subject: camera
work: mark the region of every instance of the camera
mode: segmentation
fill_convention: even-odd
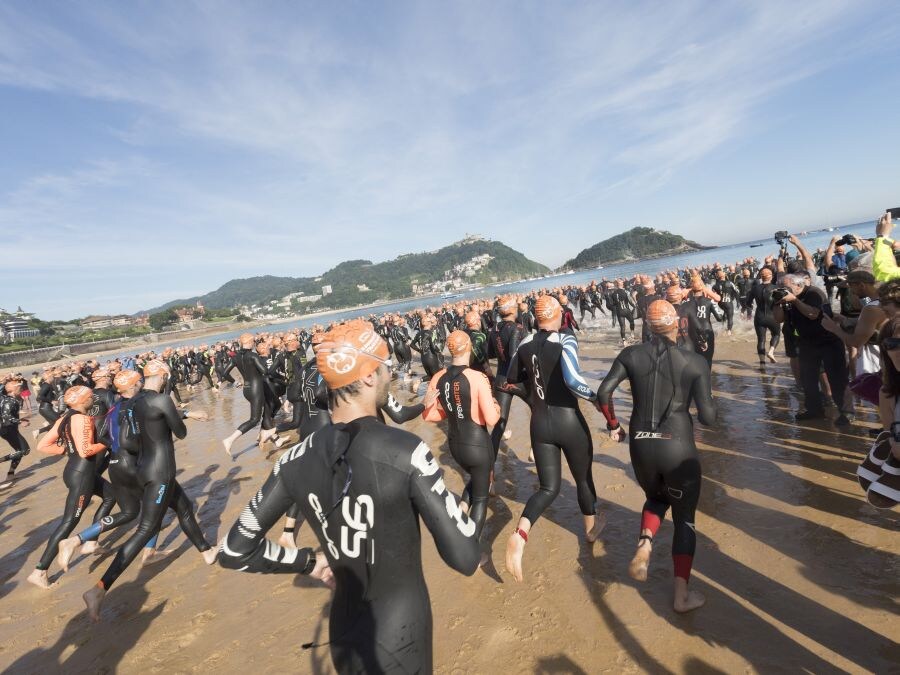
[[[771,296],[773,303],[778,303],[782,302],[787,295],[791,293],[789,289],[785,287],[777,287],[772,291]]]
[[[775,240],[780,246],[784,246],[786,241],[789,237],[789,233],[786,231],[777,231],[774,236]],[[897,211],[900,213],[900,210]]]
[[[823,276],[824,282],[829,285],[835,285],[847,282],[847,274],[831,274]]]
[[[857,240],[855,236],[851,234],[846,234],[835,242],[835,245],[838,246],[853,245],[857,243]]]

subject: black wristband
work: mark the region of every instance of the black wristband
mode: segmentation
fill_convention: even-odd
[[[303,570],[302,570],[301,574],[308,575],[312,572],[316,565],[316,552],[311,548],[305,549],[309,557],[307,564]]]
[[[622,425],[617,421],[616,421],[614,426],[608,423],[607,424],[607,430],[612,431],[619,429]]]

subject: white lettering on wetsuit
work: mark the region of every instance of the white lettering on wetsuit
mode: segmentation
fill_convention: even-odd
[[[317,519],[321,526],[322,536],[326,541],[329,552],[335,560],[340,558],[339,549],[329,537],[327,531],[328,526],[327,519],[323,519],[323,510],[317,495],[311,492],[309,495],[308,500],[316,515]]]
[[[431,491],[443,496],[448,516],[454,519],[459,530],[464,536],[469,537],[474,535],[476,527],[475,521],[465,517],[453,494],[447,491],[442,476],[438,475],[431,487]],[[429,477],[439,473],[440,469],[438,464],[432,455],[428,446],[424,443],[420,443],[413,452],[411,458],[411,463],[420,473],[424,477]]]
[[[666,434],[655,432],[651,432],[637,431],[634,436],[635,440],[642,440],[646,439],[655,440],[669,440],[672,438],[670,434]]]
[[[349,496],[344,498],[342,504],[342,514],[347,524],[341,527],[341,548],[345,555],[352,558],[359,557],[361,550],[361,542],[366,539],[368,530],[374,523],[374,503],[371,497],[367,495],[360,495],[356,499],[353,512],[350,511],[351,502]],[[373,559],[367,562],[374,563],[374,548],[373,550]]]

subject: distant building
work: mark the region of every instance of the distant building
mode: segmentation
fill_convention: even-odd
[[[179,320],[185,323],[203,317],[205,313],[204,305],[198,300],[194,307],[185,307],[173,310],[179,318]]]
[[[322,296],[326,296],[332,293],[333,292],[332,287],[331,285],[323,285],[322,288]]]
[[[97,330],[117,326],[123,326],[132,325],[135,321],[132,317],[127,315],[101,316],[94,315],[84,318],[79,322],[81,327],[86,330]]]
[[[357,284],[357,288],[359,292],[363,292],[368,291],[370,290],[368,286],[365,284]]]
[[[19,318],[7,318],[0,322],[4,339],[13,340],[20,338],[25,338],[38,336],[40,331],[38,329],[30,328],[27,320]]]

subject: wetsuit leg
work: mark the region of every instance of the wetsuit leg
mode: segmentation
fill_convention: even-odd
[[[108,517],[112,511],[116,503],[115,494],[109,481],[98,475],[95,480],[93,494],[101,498],[101,503],[94,515],[92,521],[95,523],[104,518]]]
[[[5,461],[10,461],[9,473],[14,473],[20,463],[22,458],[29,453],[30,449],[26,440],[15,426],[0,428],[0,438],[3,438],[12,448],[14,452],[0,459],[0,462]]]
[[[279,406],[279,402],[273,389],[265,384],[263,384],[264,399],[263,403],[261,425],[261,430],[270,430],[275,426],[274,422],[274,418]]]
[[[669,504],[671,505],[674,528],[672,547],[672,553],[675,576],[688,580],[690,576],[696,544],[695,521],[695,514],[699,498],[701,481],[701,470],[699,461],[694,450],[694,457],[679,462],[672,468],[667,467],[663,477]]]
[[[615,313],[618,319],[618,323],[620,328],[620,336],[623,341],[626,339],[626,330],[625,323],[626,315],[623,311],[623,313]]]
[[[563,429],[562,435],[555,438],[561,447],[576,485],[577,498],[580,509],[583,515],[593,515],[596,511],[596,490],[592,475],[593,450],[592,441],[589,429],[582,415],[578,412],[576,420],[567,415],[555,421],[554,427]]]
[[[491,437],[495,462],[498,455],[501,440],[504,433],[509,416],[512,399],[513,398],[511,394],[496,389],[492,392],[501,409],[500,418],[492,430]],[[502,386],[505,382],[506,377],[497,375],[496,383]]]
[[[724,312],[727,324],[727,330],[729,331],[733,330],[734,316],[734,304],[731,302],[720,304],[720,306]]]
[[[754,328],[757,340],[757,354],[760,356],[764,356],[766,352],[766,333],[767,329],[765,325],[758,317],[754,319]]]
[[[64,481],[68,489],[63,515],[56,528],[50,536],[44,552],[36,567],[40,570],[47,570],[58,553],[59,543],[70,535],[80,520],[91,499],[94,491],[95,474],[92,467],[89,471],[75,472],[64,472]]]
[[[550,443],[538,442],[532,440],[532,449],[539,480],[539,489],[527,501],[522,516],[530,521],[532,525],[555,499],[559,493],[561,482],[561,455],[559,447]]]
[[[141,520],[134,534],[119,548],[113,561],[102,578],[100,584],[107,591],[147,543],[159,531],[163,518],[172,496],[173,478],[165,482],[151,481],[144,486],[141,504]]]
[[[184,533],[194,546],[200,551],[205,551],[211,548],[204,535],[195,517],[193,505],[177,481],[173,481],[172,486],[172,494],[169,506],[175,511],[180,525]]]
[[[635,327],[635,320],[633,314],[634,313],[628,312],[625,317],[629,322],[630,328],[630,330],[633,334]]]
[[[262,389],[262,383],[253,380],[249,383],[245,383],[243,390],[244,397],[249,402],[251,407],[250,418],[239,426],[238,429],[244,435],[260,424],[263,416],[263,409],[265,405],[265,395]]]
[[[490,474],[493,464],[493,448],[487,444],[479,445],[453,442],[450,446],[451,454],[454,459],[471,477],[466,489],[469,496],[469,516],[476,524],[476,538],[480,537],[485,521],[487,509]]]

